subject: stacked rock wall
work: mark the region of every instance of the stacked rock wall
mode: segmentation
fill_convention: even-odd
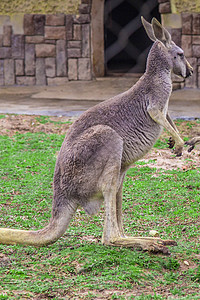
[[[83,0],[79,8],[79,15],[67,14],[58,14],[54,15],[48,14],[24,14],[23,27],[24,34],[14,34],[12,25],[3,25],[3,32],[0,36],[0,85],[58,85],[63,84],[69,80],[92,80],[91,53],[91,41],[90,8],[89,1]]]
[[[194,70],[193,76],[186,81],[186,87],[195,88],[197,87],[200,88],[200,13],[182,13],[182,48],[184,49],[186,57],[187,57]]]
[[[19,4],[16,8],[8,1],[4,1],[0,3],[0,8],[4,15],[0,16],[0,85],[55,85],[64,84],[69,80],[91,80],[93,76],[93,67],[95,70],[95,62],[100,58],[94,56],[94,44],[92,54],[92,38],[98,30],[98,23],[91,36],[91,17],[92,19],[91,7],[94,0],[59,0],[56,2],[36,0],[38,1],[29,0],[31,7],[27,6],[27,1],[23,0],[16,0]],[[200,88],[200,8],[195,0],[158,0],[162,21],[171,33],[173,40],[184,49],[186,56],[194,69],[194,75],[185,82],[178,77],[174,77],[174,87],[179,88],[183,87]],[[103,38],[100,47],[101,52],[102,64],[104,55]],[[22,12],[22,17],[12,17],[15,11]],[[191,4],[188,7],[189,12],[185,12],[187,2]],[[96,0],[97,4],[104,0]],[[101,16],[103,21],[103,10],[102,8]],[[27,13],[29,9],[35,13]],[[16,25],[19,30],[16,30]]]

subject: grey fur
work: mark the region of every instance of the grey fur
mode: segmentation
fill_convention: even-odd
[[[176,145],[175,154],[181,155],[183,143],[173,122],[168,115],[168,102],[172,90],[171,71],[183,77],[190,76],[192,68],[183,55],[183,50],[173,43],[170,35],[155,18],[151,24],[142,19],[148,35],[155,41],[148,55],[146,72],[135,85],[125,92],[99,104],[85,112],[80,117],[72,126],[66,136],[57,159],[54,176],[54,196],[51,222],[46,228],[36,232],[16,231],[9,229],[0,229],[0,242],[42,245],[52,243],[63,234],[78,206],[83,207],[88,214],[92,215],[98,212],[104,199],[105,207],[105,221],[102,242],[111,245],[133,247],[139,247],[146,250],[160,251],[164,253],[169,252],[165,245],[176,244],[172,241],[164,241],[158,238],[125,237],[122,222],[122,186],[124,177],[127,170],[133,163],[144,156],[152,147],[161,134],[163,127],[171,134]]]

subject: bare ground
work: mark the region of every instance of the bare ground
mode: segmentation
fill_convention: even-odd
[[[0,119],[0,134],[2,135],[6,135],[11,136],[17,133],[21,133],[22,134],[28,132],[36,133],[37,132],[43,132],[49,134],[55,133],[56,134],[66,134],[67,131],[72,122],[76,119],[75,118],[63,117],[47,117],[32,115],[13,115],[7,114],[1,118]]]

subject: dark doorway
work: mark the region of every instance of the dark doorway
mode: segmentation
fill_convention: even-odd
[[[160,15],[158,9],[158,0],[105,0],[104,25],[104,34],[105,56],[105,66],[106,74],[133,73],[143,73],[145,69],[146,58],[150,47],[152,43],[146,34],[141,23],[141,16],[144,16],[147,21],[151,21],[152,17],[156,17],[160,22]]]

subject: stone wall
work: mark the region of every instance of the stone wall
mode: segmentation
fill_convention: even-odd
[[[200,13],[182,13],[182,48],[184,49],[186,57],[187,57],[194,70],[193,76],[190,78],[186,80],[186,87],[195,88],[197,87],[200,88]]]
[[[186,57],[192,66],[194,70],[193,76],[189,78],[184,81],[176,76],[174,76],[174,87],[177,88],[187,87],[190,88],[200,88],[200,12],[183,12],[180,14],[176,14],[172,13],[172,9],[171,4],[175,3],[180,6],[178,6],[180,11],[181,7],[180,4],[185,5],[187,0],[183,1],[183,2],[171,0],[158,0],[159,4],[159,10],[163,17],[164,25],[168,25],[167,29],[171,32],[172,38],[176,44],[180,46],[184,51]],[[192,1],[191,5],[187,7],[190,9],[193,2],[197,2]],[[168,18],[169,22],[165,22]],[[166,15],[167,18],[165,18],[165,13]]]
[[[91,53],[90,5],[88,0],[83,0],[79,8],[79,15],[72,15],[58,14],[54,15],[48,14],[25,14],[23,23],[24,29],[24,34],[13,34],[13,30],[11,25],[3,25],[3,34],[0,35],[0,85],[54,85],[63,84],[70,80],[92,80]]]
[[[28,4],[37,5],[34,9],[35,13],[27,13],[23,15],[21,21],[16,21],[14,26],[11,8],[9,10],[10,1],[3,0],[0,4],[0,9],[3,4],[4,13],[8,10],[8,16],[0,16],[0,85],[53,85],[64,84],[69,80],[91,80],[93,76],[93,66],[91,61],[99,60],[99,55],[94,57],[94,44],[93,47],[93,54],[91,48],[91,10],[92,0],[62,0],[54,1],[56,14],[47,12],[52,10],[48,7],[54,2],[50,1],[41,1],[41,7],[39,6],[40,0],[30,0]],[[196,12],[178,13],[174,13],[174,3],[180,6],[180,0],[158,0],[159,4],[159,8],[162,18],[162,22],[171,33],[173,41],[184,49],[186,56],[194,69],[194,75],[185,81],[177,77],[174,77],[174,88],[189,87],[195,88],[200,86],[200,13]],[[73,14],[65,13],[65,4],[73,6]],[[102,65],[104,56],[103,41],[102,41]],[[44,7],[42,6],[46,4],[45,13],[40,13]],[[98,29],[97,23],[96,25],[97,30],[93,28],[93,37]],[[23,4],[28,2],[24,0],[16,0]],[[183,3],[185,3],[190,0],[184,0]],[[102,10],[102,21],[103,19],[103,8]],[[63,2],[63,8],[60,6]]]

